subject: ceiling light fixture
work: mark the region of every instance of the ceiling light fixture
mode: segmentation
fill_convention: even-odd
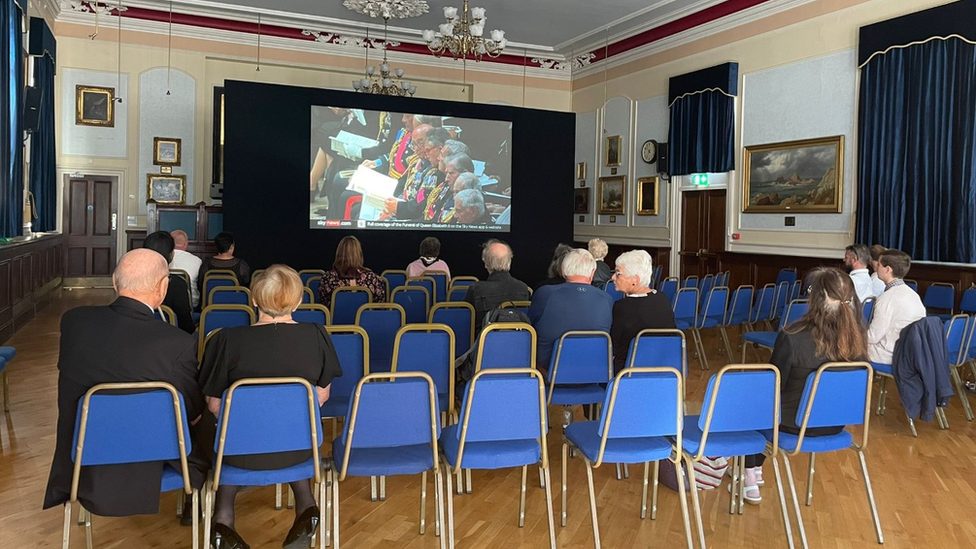
[[[409,82],[401,80],[405,73],[403,69],[398,68],[391,70],[387,58],[387,33],[388,18],[384,18],[383,62],[377,68],[368,64],[368,51],[370,46],[367,33],[367,39],[364,44],[366,51],[366,58],[365,77],[358,80],[353,80],[352,84],[355,91],[365,93],[394,96],[412,96],[417,92],[417,87]]]
[[[430,50],[436,57],[440,57],[446,52],[450,52],[454,59],[466,59],[470,57],[479,62],[485,54],[494,59],[500,56],[507,43],[504,30],[491,30],[489,39],[484,38],[486,18],[486,9],[478,7],[470,8],[468,0],[464,0],[460,14],[456,7],[444,7],[446,22],[439,26],[439,32],[428,30],[423,31],[422,35]]]

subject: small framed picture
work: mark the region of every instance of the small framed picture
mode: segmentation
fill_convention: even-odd
[[[172,204],[185,204],[186,180],[186,175],[175,175],[147,174],[147,198],[152,199],[159,203]]]
[[[618,135],[614,136],[610,136],[605,139],[605,157],[607,167],[618,166],[621,164],[621,144],[622,140],[621,136]]]
[[[115,88],[76,85],[76,125],[100,126],[105,127],[114,127],[115,123],[114,116]]]
[[[161,137],[154,137],[153,152],[153,163],[156,165],[162,165],[177,166],[181,165],[181,139],[177,138]]]
[[[645,177],[637,179],[637,215],[658,215],[659,211],[658,205],[659,203],[659,178],[655,176],[653,177]]]
[[[578,188],[574,189],[574,214],[586,214],[590,213],[590,188],[584,188]]]
[[[626,176],[616,176],[612,177],[599,178],[599,204],[598,213],[602,215],[622,215],[625,210],[626,182]]]
[[[578,162],[577,165],[576,177],[578,180],[582,180],[586,179],[586,162]]]

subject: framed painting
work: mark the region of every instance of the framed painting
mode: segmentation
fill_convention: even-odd
[[[115,88],[77,85],[76,90],[76,125],[100,126],[105,127],[114,127],[115,123],[114,116]]]
[[[790,212],[797,213],[840,213],[842,209],[844,135],[829,137],[745,147],[743,167],[744,178],[743,191],[743,212],[752,213]]]
[[[605,146],[604,157],[606,161],[606,167],[619,166],[621,163],[621,145],[622,141],[621,136],[618,135],[614,136],[605,137]]]
[[[590,188],[586,187],[574,189],[574,214],[586,214],[590,213]]]
[[[656,175],[652,177],[645,177],[637,179],[637,215],[642,215],[646,216],[659,214],[659,179]]]
[[[612,177],[604,177],[599,179],[599,204],[598,213],[602,215],[619,215],[624,213],[625,209],[626,183],[626,176],[614,176]]]
[[[181,165],[181,138],[158,137],[154,137],[153,150],[153,161],[154,165],[160,165],[177,166]]]
[[[586,179],[586,162],[577,162],[577,173],[576,177],[578,180],[582,180]]]
[[[147,174],[147,198],[152,199],[159,203],[170,204],[185,204],[186,182],[186,175],[180,175]]]

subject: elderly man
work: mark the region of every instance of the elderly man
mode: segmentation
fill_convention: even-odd
[[[591,284],[597,264],[587,249],[573,249],[564,256],[561,262],[561,271],[566,283],[542,286],[534,294],[528,315],[537,333],[537,364],[544,368],[550,368],[550,359],[554,346],[565,332],[580,330],[593,330],[609,332],[611,328],[613,299],[607,292],[594,288]]]
[[[187,273],[190,278],[191,304],[193,308],[199,307],[199,302],[200,294],[198,286],[198,276],[202,260],[191,253],[187,251],[188,243],[188,236],[186,232],[182,230],[176,230],[171,233],[175,247],[173,257],[169,265],[170,269],[177,270],[181,270]]]
[[[873,316],[867,332],[869,359],[873,362],[884,364],[891,364],[893,351],[903,328],[925,317],[926,310],[918,294],[903,282],[903,278],[909,272],[911,261],[910,256],[902,251],[889,249],[881,253],[879,261],[878,276],[885,284],[885,291],[876,299],[873,311]]]
[[[845,265],[850,269],[850,275],[854,284],[855,290],[859,301],[863,303],[866,298],[874,297],[871,278],[867,267],[871,259],[869,248],[863,244],[854,244],[846,247],[845,251],[844,260]]]
[[[194,337],[160,320],[156,313],[168,290],[168,270],[166,260],[157,252],[147,249],[137,249],[124,254],[112,276],[118,297],[111,305],[74,308],[62,316],[58,371],[58,416],[56,446],[44,503],[45,509],[65,503],[70,497],[73,467],[71,458],[78,402],[92,386],[102,383],[157,381],[170,383],[183,395],[188,420],[195,425],[204,409],[204,400],[197,380],[196,341]],[[84,467],[81,471],[78,497],[84,508],[97,515],[118,516],[157,513],[163,462],[145,462],[131,464]],[[189,459],[191,484],[202,487],[208,465],[207,459],[196,453],[204,445],[195,443]],[[171,463],[180,471],[179,460]]]
[[[457,193],[454,198],[454,208],[455,212],[454,219],[456,223],[471,225],[492,225],[493,221],[490,213],[486,210],[483,196],[480,191],[473,189],[467,189]]]
[[[512,250],[508,244],[500,240],[492,239],[483,245],[482,258],[488,276],[486,280],[477,282],[469,287],[463,299],[475,308],[475,332],[476,336],[481,331],[486,313],[506,301],[520,301],[529,299],[529,288],[525,283],[513,277],[509,273],[513,256]]]

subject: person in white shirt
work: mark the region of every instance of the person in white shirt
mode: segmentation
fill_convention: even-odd
[[[186,232],[181,230],[176,230],[171,233],[175,244],[175,248],[172,261],[170,263],[170,269],[175,270],[182,270],[188,273],[190,280],[190,286],[192,305],[193,309],[198,307],[200,298],[198,284],[198,276],[202,260],[186,250],[188,245],[188,236]]]
[[[867,246],[863,244],[854,244],[846,247],[845,251],[844,260],[845,265],[850,269],[850,275],[854,283],[856,295],[862,304],[866,298],[874,297],[870,275],[868,271],[867,266],[870,260],[870,252]]]
[[[903,328],[926,316],[926,310],[918,294],[903,282],[903,277],[907,275],[911,262],[909,255],[899,250],[889,250],[882,253],[879,260],[878,276],[886,285],[886,290],[875,301],[873,317],[867,333],[869,358],[872,362],[891,365],[893,351]]]
[[[871,274],[872,288],[872,292],[875,298],[879,296],[885,291],[885,284],[878,276],[879,262],[880,256],[886,249],[885,247],[878,244],[870,246],[871,266],[873,273]]]

